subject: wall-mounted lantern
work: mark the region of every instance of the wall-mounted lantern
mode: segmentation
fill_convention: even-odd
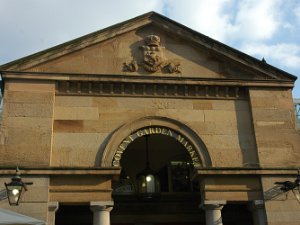
[[[299,203],[300,203],[300,171],[298,168],[298,173],[296,178],[292,183],[292,181],[274,182],[275,186],[264,192],[264,198],[266,201],[270,200],[287,193],[290,191],[292,191],[296,198]]]
[[[159,198],[160,194],[160,186],[159,179],[156,172],[150,168],[149,157],[149,145],[148,141],[149,135],[145,135],[146,149],[146,165],[145,169],[136,175],[137,185],[138,196],[140,199],[147,200],[154,200]]]
[[[16,170],[16,174],[11,178],[11,182],[9,183],[5,183],[7,194],[8,200],[10,205],[13,206],[19,205],[20,199],[21,199],[24,192],[27,191],[27,185],[31,185],[32,183],[33,182],[28,182],[24,183],[21,178],[20,176],[21,174],[18,168]]]
[[[300,203],[300,171],[298,168],[298,173],[296,178],[294,182],[289,181],[279,182],[275,182],[275,184],[280,185],[282,185],[282,190],[286,192],[290,191],[291,189],[292,191],[299,203]]]

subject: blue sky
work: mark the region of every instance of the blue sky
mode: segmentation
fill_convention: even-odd
[[[0,65],[62,43],[150,11],[155,11],[191,28],[259,59],[264,57],[267,63],[300,77],[300,0],[294,0],[129,0],[125,1],[119,0],[25,0],[0,0]],[[300,98],[300,80],[297,80],[293,93],[294,98]]]

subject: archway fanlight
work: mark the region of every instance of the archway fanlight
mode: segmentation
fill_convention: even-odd
[[[158,176],[156,172],[150,168],[149,155],[149,142],[148,140],[150,135],[145,135],[146,151],[146,165],[145,169],[136,175],[137,187],[137,193],[139,198],[143,200],[154,200],[159,198],[160,194],[160,185]]]

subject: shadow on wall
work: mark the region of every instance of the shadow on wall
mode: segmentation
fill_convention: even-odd
[[[239,143],[243,160],[243,166],[246,167],[259,167],[259,163],[256,143],[254,135],[254,129],[251,115],[249,102],[246,100],[238,100],[236,101],[235,102],[235,106],[237,122],[237,126]]]
[[[94,165],[95,167],[99,167],[101,166],[101,162],[102,156],[104,152],[105,148],[112,136],[116,131],[121,127],[123,126],[121,126],[117,128],[110,133],[104,140],[101,145],[100,145],[95,158]]]
[[[296,120],[295,118],[296,124],[296,130],[300,132],[300,98],[296,98],[298,99],[294,99],[294,104],[295,114]]]

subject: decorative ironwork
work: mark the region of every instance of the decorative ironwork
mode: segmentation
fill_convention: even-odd
[[[294,99],[294,104],[296,119],[296,121],[299,125],[300,127],[300,99],[298,98],[299,99]]]
[[[300,170],[298,170],[298,174],[296,180],[293,182],[289,181],[279,182],[274,182],[275,186],[264,192],[264,198],[267,202],[267,200],[271,200],[277,198],[282,195],[290,191],[292,191],[299,203],[300,203]]]

